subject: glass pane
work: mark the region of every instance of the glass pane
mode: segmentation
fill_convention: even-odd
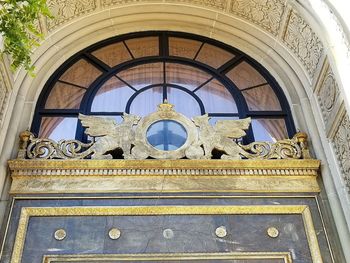
[[[235,55],[227,51],[215,46],[208,44],[204,44],[196,59],[196,60],[209,65],[214,68],[218,68],[230,60],[235,57]]]
[[[75,137],[76,130],[77,126],[77,118],[69,117],[43,117],[41,121],[39,136],[41,138],[49,138],[58,142],[59,140],[64,139],[74,139]]]
[[[147,139],[150,144],[157,149],[166,151],[175,150],[179,148],[186,142],[187,138],[187,133],[184,127],[179,123],[175,121],[169,120],[162,120],[152,124],[147,131]]]
[[[206,112],[211,113],[237,113],[237,107],[235,101],[230,93],[225,86],[215,79],[213,80],[195,92],[195,93],[202,101],[204,105]]]
[[[195,56],[201,45],[201,42],[193,40],[180,38],[173,37],[169,37],[169,55],[171,56],[186,57],[184,58],[194,59]]]
[[[156,111],[157,110],[157,106],[163,102],[163,88],[161,87],[153,87],[155,88],[148,89],[142,92],[136,96],[131,105],[130,109],[130,113],[140,116],[145,116]]]
[[[245,98],[248,105],[249,110],[256,111],[280,111],[281,107],[278,99],[273,90],[269,85],[259,87],[243,91],[242,92]]]
[[[243,89],[251,87],[262,84],[267,82],[263,76],[256,70],[246,62],[242,62],[226,74],[226,76],[230,78],[238,88],[242,90]]]
[[[78,85],[84,87],[88,87],[97,77],[101,75],[101,72],[91,64],[84,60],[85,59],[80,59],[80,60],[70,67],[60,78],[60,80],[61,80]]]
[[[78,109],[80,106],[81,101],[86,91],[85,89],[62,83],[58,82],[56,82],[55,86],[54,86],[49,95],[45,104],[45,109]]]
[[[168,102],[174,105],[176,111],[188,117],[198,116],[202,114],[201,113],[199,105],[195,98],[190,95],[190,94],[179,89],[168,87],[167,90],[167,96]]]
[[[155,84],[161,84],[164,82],[163,78],[163,63],[148,63],[150,64],[145,64],[138,66],[130,68],[119,73],[116,75],[125,81],[136,89],[140,89],[148,85]]]
[[[252,127],[255,139],[255,141],[266,141],[275,142],[278,140],[280,140],[288,138],[288,135],[284,119],[252,119]]]
[[[131,88],[127,86],[121,81],[115,77],[112,77],[100,88],[96,94],[92,103],[91,112],[124,112],[127,102],[134,92]]]
[[[167,83],[176,84],[191,90],[193,90],[211,78],[212,76],[205,72],[196,68],[189,66],[181,64],[170,63],[166,63],[166,77]]]
[[[159,41],[158,37],[145,37],[143,38],[139,38],[127,40],[125,42],[127,45],[129,49],[135,58],[137,58],[149,56],[158,56],[159,54]]]
[[[124,43],[120,42],[118,43],[112,44],[104,47],[93,52],[92,51],[92,55],[93,55],[111,67],[115,66],[121,63],[132,59],[131,55],[130,54],[124,44]]]

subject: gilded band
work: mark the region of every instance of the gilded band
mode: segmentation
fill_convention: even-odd
[[[271,259],[281,259],[285,263],[292,263],[290,252],[231,252],[229,253],[178,253],[156,254],[100,254],[78,255],[45,255],[43,258],[43,263],[68,262],[85,262],[86,260],[100,262],[116,260],[121,261],[153,261],[180,260],[201,260],[205,261],[210,260],[256,260],[262,259],[266,260]]]

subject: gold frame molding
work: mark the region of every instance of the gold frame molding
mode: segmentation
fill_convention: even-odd
[[[14,194],[28,194],[33,193],[37,194],[58,193],[95,193],[126,192],[211,192],[260,192],[275,193],[279,192],[292,193],[320,192],[317,179],[320,161],[311,159],[302,160],[182,160],[76,160],[16,160],[8,161],[13,181],[10,192]]]
[[[122,261],[135,261],[140,260],[144,261],[183,260],[243,260],[270,259],[282,259],[284,263],[292,263],[292,258],[290,252],[233,252],[229,253],[182,253],[160,254],[105,254],[97,255],[99,254],[81,255],[44,255],[42,263],[69,262],[83,262],[86,260],[100,262],[115,260]]]
[[[267,214],[298,214],[302,216],[309,247],[313,262],[322,263],[322,259],[319,247],[316,233],[314,227],[310,210],[307,205],[269,205],[265,206],[137,206],[127,207],[123,206],[119,207],[118,206],[78,207],[26,207],[22,208],[20,217],[14,246],[12,254],[11,263],[19,263],[21,262],[28,225],[30,217],[36,217],[73,216],[107,216],[130,215],[214,215],[237,214],[251,215],[256,214],[260,215]]]

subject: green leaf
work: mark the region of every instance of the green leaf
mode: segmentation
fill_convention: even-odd
[[[37,19],[40,15],[49,18],[53,17],[50,12],[45,0],[25,0],[21,1],[15,0],[0,0],[0,33],[3,37],[4,41],[4,49],[1,53],[9,54],[12,60],[11,69],[14,71],[23,66],[31,76],[34,76],[34,67],[31,61],[32,48],[39,46],[39,41],[43,39],[43,36],[37,28]]]

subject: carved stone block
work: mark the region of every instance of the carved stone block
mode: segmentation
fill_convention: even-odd
[[[301,61],[309,74],[312,79],[320,61],[323,51],[323,45],[322,43],[310,26],[300,15],[293,10],[290,15],[285,34],[284,35],[283,40],[288,47],[294,52]]]
[[[248,1],[246,0],[232,0],[230,8],[230,12],[234,14],[244,18],[263,28],[276,36],[278,34],[281,24],[282,17],[285,10],[285,1],[277,0],[265,0],[267,1],[253,0]]]
[[[348,114],[345,114],[339,125],[338,130],[337,130],[333,140],[334,145],[337,155],[338,160],[341,168],[344,180],[349,193],[350,193],[350,120]]]
[[[321,76],[315,90],[315,93],[317,97],[322,114],[327,135],[332,130],[334,130],[335,121],[341,105],[342,101],[339,88],[332,70],[328,64],[327,64],[321,74]]]
[[[49,31],[53,30],[53,29],[62,24],[72,19],[87,13],[93,12],[96,8],[96,4],[95,0],[69,0],[65,1],[61,0],[48,0],[48,5],[55,18],[47,21],[47,27]]]

